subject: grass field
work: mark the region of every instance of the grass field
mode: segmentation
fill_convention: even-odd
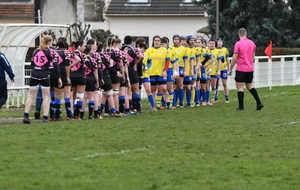
[[[86,189],[131,190],[164,189],[181,190],[192,189],[216,190],[223,189],[237,190],[246,189],[278,190],[289,189],[300,189],[300,107],[299,102],[300,86],[289,86],[285,87],[275,87],[271,90],[264,88],[257,89],[265,106],[261,111],[255,111],[255,104],[254,100],[249,92],[245,92],[245,112],[232,112],[237,106],[236,91],[231,91],[229,105],[224,102],[222,96],[223,92],[220,93],[221,100],[213,106],[186,108],[153,112],[148,111],[147,100],[143,103],[144,110],[143,114],[118,118],[105,118],[101,120],[91,120],[64,122],[43,123],[39,120],[27,125],[18,122],[8,123],[0,123],[0,145],[0,189],[54,189]],[[0,120],[7,117],[18,118],[22,117],[24,110],[0,110]]]

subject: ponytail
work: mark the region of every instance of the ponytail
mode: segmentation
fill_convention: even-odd
[[[98,42],[97,52],[102,52],[103,47],[104,49],[104,44],[102,42]]]
[[[39,48],[41,51],[46,50],[47,46],[48,43],[52,41],[52,37],[50,35],[46,35],[42,37]]]
[[[83,53],[87,55],[89,55],[90,54],[92,50],[90,45],[86,45],[86,47]]]
[[[111,47],[115,44],[115,40],[114,37],[108,37],[107,40],[107,47]]]

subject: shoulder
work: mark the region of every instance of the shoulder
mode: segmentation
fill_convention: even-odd
[[[0,58],[2,59],[6,59],[5,55],[4,54],[0,52]]]
[[[129,46],[129,49],[131,49],[136,52],[141,50],[138,50],[140,49],[130,46]]]
[[[146,52],[150,52],[154,50],[156,50],[152,47],[151,47],[147,49]]]
[[[34,52],[41,51],[39,48],[36,48],[34,51]]]
[[[241,48],[240,47],[243,42],[241,41],[239,41],[235,43],[234,48],[235,49]]]
[[[0,52],[0,58],[0,62],[3,62],[1,60],[6,61],[7,61],[7,59],[5,55],[6,54],[4,54]]]
[[[253,42],[255,41],[250,40],[253,45],[255,46],[257,45]]]
[[[99,56],[100,53],[95,51],[93,51],[92,54],[95,55]]]
[[[241,44],[242,43],[241,39],[239,42],[238,40],[235,44],[235,46]]]
[[[167,53],[171,52],[167,49],[163,47],[162,47],[158,49],[158,52]]]

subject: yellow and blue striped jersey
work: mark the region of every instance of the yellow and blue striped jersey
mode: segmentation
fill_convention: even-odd
[[[186,56],[187,50],[186,52],[186,47],[182,46],[172,46],[169,48],[176,52],[178,60],[178,63],[179,67],[184,67],[184,60],[187,59],[187,54]]]
[[[215,59],[215,64],[213,69],[212,67],[212,71],[211,75],[216,75],[218,70],[219,63],[219,59],[220,60],[224,59],[224,55],[223,51],[219,51],[221,50],[215,48],[215,49],[210,50],[212,54]]]
[[[144,57],[143,62],[144,66],[148,68],[148,70],[144,71],[143,69],[142,74],[144,78],[148,78],[149,76],[149,69],[152,65],[152,60],[149,52],[145,51],[147,52],[144,52]]]
[[[223,48],[219,48],[217,49],[223,51],[224,55],[224,59],[222,61],[222,65],[221,70],[228,70],[228,68],[226,58],[229,57],[229,50],[225,47],[221,47]]]
[[[201,54],[200,61],[202,65],[203,66],[209,62],[211,57],[213,57],[213,55],[212,55],[210,50],[205,48],[201,48]],[[208,71],[211,67],[211,65],[210,65],[204,70]]]
[[[210,56],[208,57],[212,56],[210,50],[208,49],[200,48],[201,50],[201,54],[200,61],[203,66],[205,64],[204,61],[207,56]]]
[[[199,47],[193,47],[195,54],[195,59],[200,58],[201,58],[201,48]],[[198,65],[197,64],[196,60],[194,63],[194,66]]]
[[[190,67],[192,59],[193,61],[197,61],[195,59],[195,53],[194,48],[188,48],[190,47],[186,48],[188,59],[187,57],[188,61],[188,68],[186,68],[186,76],[191,76],[191,72],[193,68]]]
[[[173,50],[169,48],[168,50],[169,52],[170,57],[170,61],[169,68],[173,68],[173,64],[177,61],[178,61],[177,55],[176,51],[173,51]]]
[[[171,60],[170,59],[169,51],[165,48],[162,47],[158,48],[150,47],[152,48],[147,49],[145,53],[146,55],[149,54],[148,56],[151,57],[152,63],[151,67],[149,69],[149,75],[152,76],[159,76],[163,73],[165,65],[167,60]]]

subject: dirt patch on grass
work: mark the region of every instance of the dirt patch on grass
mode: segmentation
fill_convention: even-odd
[[[16,123],[24,124],[23,121],[23,117],[21,118],[0,118],[0,127],[2,123],[8,123],[6,124],[13,123],[15,124]],[[30,117],[30,119],[32,123],[39,122],[39,121],[42,122],[42,120],[37,120],[32,117]]]

